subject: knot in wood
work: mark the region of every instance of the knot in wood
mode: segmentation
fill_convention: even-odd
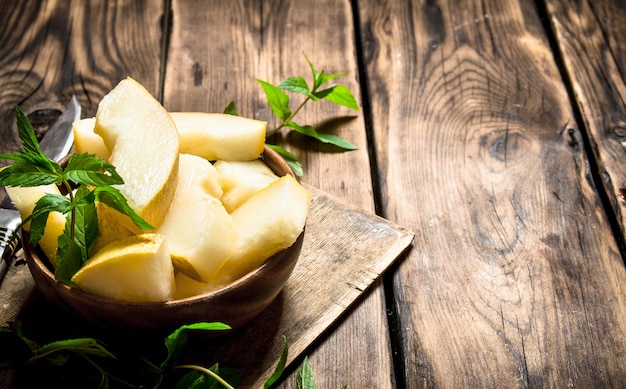
[[[482,136],[480,141],[481,149],[488,151],[489,157],[499,162],[507,163],[515,160],[524,155],[524,154],[530,147],[530,140],[522,133],[516,130],[510,129],[501,129],[499,130],[495,130]]]
[[[626,127],[622,125],[615,125],[611,130],[612,133],[616,136],[621,138],[626,137]]]

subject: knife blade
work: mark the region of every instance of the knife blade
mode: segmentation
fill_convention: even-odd
[[[49,129],[45,133],[39,145],[41,149],[47,157],[57,162],[68,154],[73,144],[73,136],[72,123],[76,120],[80,119],[81,113],[81,108],[75,95],[73,95],[65,109]],[[19,237],[17,229],[21,221],[21,217],[19,213],[15,208],[3,188],[4,196],[0,204],[0,282],[8,269],[11,258],[19,246]]]

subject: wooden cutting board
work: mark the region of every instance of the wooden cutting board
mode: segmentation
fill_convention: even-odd
[[[346,204],[317,189],[305,184],[312,195],[312,205],[307,222],[306,233],[299,261],[289,281],[277,299],[259,316],[239,331],[217,339],[197,338],[191,337],[185,358],[187,362],[201,364],[208,367],[217,362],[221,366],[244,370],[244,377],[239,388],[262,387],[265,381],[273,372],[282,352],[284,336],[289,344],[287,368],[304,353],[311,344],[340,318],[412,242],[413,233],[379,217],[366,214]],[[41,313],[46,304],[34,289],[33,282],[25,266],[12,267],[0,287],[0,326],[19,318],[25,322],[36,311]],[[0,367],[6,372],[0,380],[0,387],[9,387],[12,374],[9,370],[12,364],[0,360]],[[51,319],[39,328],[30,326],[32,331],[51,331],[51,325],[68,330],[66,326]],[[47,306],[45,310],[56,309]]]

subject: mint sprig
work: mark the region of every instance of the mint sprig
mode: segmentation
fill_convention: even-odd
[[[312,80],[312,87],[302,76],[294,76],[286,78],[277,85],[258,79],[257,80],[264,92],[268,103],[273,113],[280,121],[277,127],[267,132],[267,138],[286,128],[292,130],[323,143],[330,144],[345,150],[353,150],[358,149],[355,145],[335,135],[319,131],[310,125],[303,125],[296,122],[294,118],[309,101],[318,101],[325,100],[358,111],[359,107],[355,98],[348,88],[344,85],[339,84],[323,88],[328,83],[332,80],[349,73],[345,72],[327,74],[323,71],[318,71],[311,61],[305,56],[311,70]],[[283,157],[298,176],[302,176],[303,172],[301,164],[294,155],[282,147],[274,144],[266,144]],[[304,95],[304,100],[294,109],[290,108],[292,102],[287,92]],[[234,102],[230,102],[224,110],[226,114],[238,115]]]
[[[71,278],[89,257],[93,243],[98,234],[98,223],[95,202],[99,201],[127,216],[143,231],[155,230],[152,226],[135,213],[119,190],[113,186],[125,183],[113,165],[91,154],[74,154],[68,159],[66,167],[62,168],[59,163],[48,158],[40,148],[31,123],[20,108],[16,106],[15,110],[19,136],[23,148],[12,154],[0,154],[1,159],[15,162],[0,171],[0,185],[12,187],[31,187],[54,184],[61,188],[68,195],[47,194],[38,200],[31,215],[24,220],[22,224],[30,222],[30,243],[35,246],[43,236],[50,211],[65,214],[67,219],[64,232],[59,238],[55,276],[57,280],[66,283],[71,283]]]
[[[123,369],[124,373],[137,373],[130,377],[119,376],[116,372],[118,366],[128,363],[130,356],[110,350],[106,344],[92,337],[83,337],[54,341],[41,345],[26,336],[20,322],[13,322],[10,327],[0,327],[0,332],[14,333],[32,352],[28,362],[45,361],[58,368],[66,368],[66,372],[61,374],[65,376],[74,365],[69,363],[71,359],[78,357],[84,360],[99,376],[101,387],[109,387],[112,380],[123,387],[162,388],[166,383],[177,389],[189,388],[200,389],[235,389],[244,375],[243,370],[221,367],[217,362],[208,368],[197,364],[181,364],[179,360],[184,356],[184,348],[188,345],[189,331],[223,331],[231,328],[222,322],[201,322],[181,326],[168,335],[164,341],[167,353],[162,363],[158,364],[140,356],[136,358],[141,365]],[[296,388],[301,389],[316,389],[314,374],[306,356],[296,374]],[[283,347],[281,355],[273,374],[265,381],[263,389],[273,388],[283,376],[288,354],[288,340],[283,336]],[[181,377],[176,371],[188,371]],[[341,389],[347,389],[346,385]],[[117,362],[117,367],[113,362]]]

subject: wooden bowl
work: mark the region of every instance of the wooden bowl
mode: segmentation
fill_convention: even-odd
[[[272,302],[283,288],[291,274],[298,260],[304,236],[304,230],[292,246],[279,252],[266,260],[260,267],[221,289],[193,297],[165,302],[147,303],[124,302],[94,295],[56,281],[52,272],[38,250],[28,244],[24,245],[25,257],[38,289],[51,302],[76,313],[89,321],[108,328],[114,327],[125,330],[173,330],[181,325],[199,322],[224,322],[236,330],[256,316]],[[287,163],[274,151],[265,146],[263,161],[278,175],[294,174]],[[28,242],[28,237],[24,236],[23,242]]]

